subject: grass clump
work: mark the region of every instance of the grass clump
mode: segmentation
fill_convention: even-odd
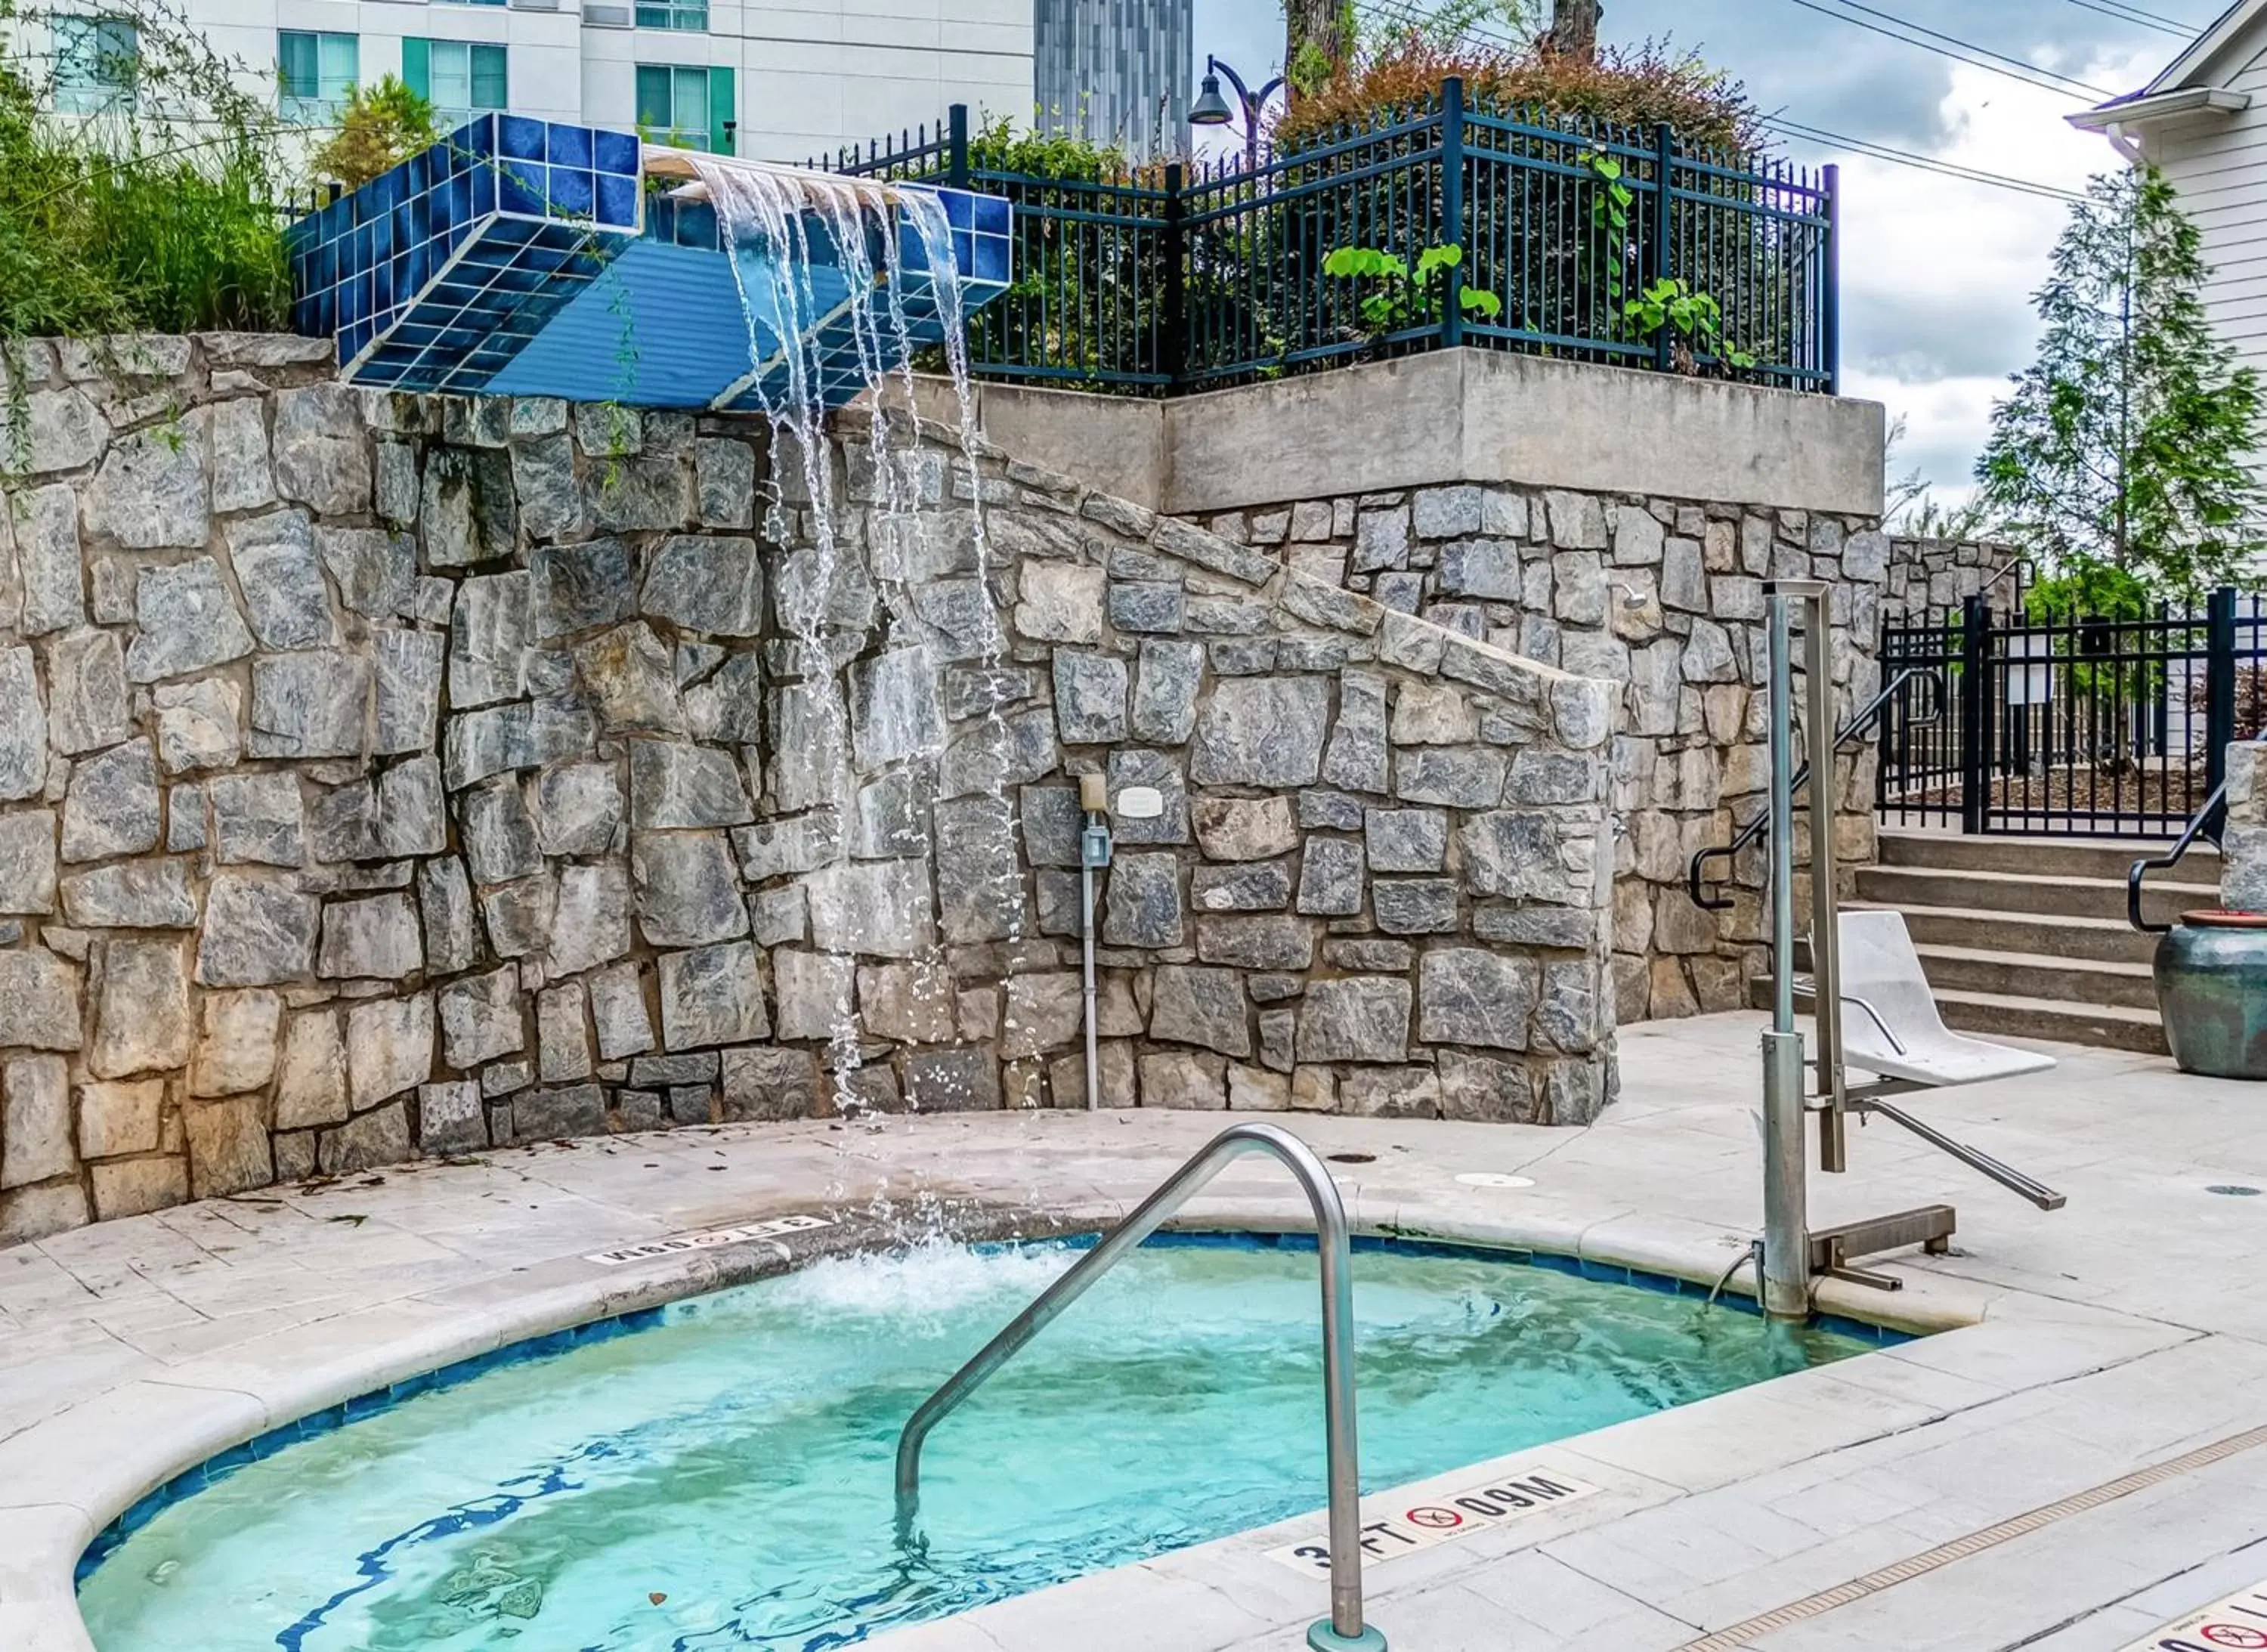
[[[280,127],[244,66],[216,54],[183,16],[161,0],[127,0],[91,18],[0,0],[0,345],[29,338],[212,329],[280,330],[289,327],[291,291],[282,242],[287,176]]]

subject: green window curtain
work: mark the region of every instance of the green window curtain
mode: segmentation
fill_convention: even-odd
[[[283,31],[279,33],[278,63],[281,89],[286,101],[313,99],[319,95],[319,80],[318,36],[311,33]]]
[[[470,105],[474,111],[502,111],[509,107],[509,84],[507,48],[502,45],[473,45],[470,52]]]
[[[422,38],[409,37],[403,40],[402,81],[411,92],[429,102],[435,100],[432,88],[430,41]]]
[[[725,155],[734,152],[735,124],[737,119],[735,90],[735,71],[730,67],[712,67],[708,72],[708,149],[713,152]]]
[[[665,137],[673,128],[672,99],[672,70],[665,66],[638,65],[635,71],[635,121],[640,130],[658,139]]]

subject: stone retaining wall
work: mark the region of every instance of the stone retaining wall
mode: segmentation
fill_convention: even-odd
[[[963,457],[933,430],[886,470],[854,438],[827,453],[843,551],[829,570],[799,461],[774,486],[761,422],[559,404],[369,398],[329,382],[326,346],[290,339],[208,337],[31,354],[0,537],[0,1242],[270,1182],[532,1139],[864,1109],[1082,1105],[1076,775],[1163,792],[1162,818],[1124,821],[1101,896],[1103,1101],[1582,1122],[1612,1094],[1609,790],[1621,694],[1283,565],[1280,550],[1207,533],[985,452],[981,534]]]
[[[1744,1006],[1750,976],[1763,970],[1762,860],[1751,853],[1730,871],[1734,909],[1720,916],[1698,907],[1687,895],[1687,865],[1698,849],[1726,843],[1765,806],[1764,579],[1817,576],[1836,583],[1834,659],[1838,716],[1875,693],[1877,632],[1893,547],[1872,519],[1644,496],[1543,490],[1476,481],[1391,493],[1305,500],[1208,518],[1213,532],[1275,555],[1320,583],[1366,594],[1383,606],[1572,672],[1625,684],[1622,732],[1614,742],[1612,804],[1616,818],[1616,974],[1621,1021],[1684,1016]],[[1873,757],[1869,751],[1845,760],[1838,846],[1850,866],[1873,858]]]

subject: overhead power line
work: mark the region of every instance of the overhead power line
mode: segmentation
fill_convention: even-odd
[[[1782,116],[1767,116],[1762,123],[1785,136],[1965,181],[2066,202],[2082,199],[2078,194],[2038,181],[1971,167],[1836,132]],[[1413,0],[1365,0],[1361,10],[1390,23],[1413,25],[1422,20]],[[1521,44],[1500,29],[1474,24],[1465,33],[1497,44]]]
[[[2066,202],[2075,202],[2084,198],[2080,194],[2039,181],[1971,167],[1867,140],[1854,138],[1780,117],[1765,117],[1764,124],[1788,136],[1970,182]]]
[[[2145,11],[2138,6],[2124,4],[2123,0],[2068,0],[2072,4],[2127,22],[2185,38],[2194,38],[2203,31],[2201,26]]]
[[[1839,0],[1832,6],[1819,0],[1791,0],[1796,5],[1886,38],[2046,90],[2080,99],[2105,99],[2114,95],[2110,91],[1931,29],[1852,0]],[[1882,23],[1869,22],[1854,11],[1885,20]],[[1911,33],[1897,33],[1897,29],[1911,30]]]

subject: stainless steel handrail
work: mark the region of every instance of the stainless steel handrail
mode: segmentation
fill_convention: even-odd
[[[1249,1121],[1230,1127],[1182,1167],[917,1408],[901,1433],[896,1457],[896,1501],[899,1540],[911,1542],[919,1507],[921,1453],[928,1435],[946,1416],[1231,1162],[1251,1152],[1268,1153],[1290,1171],[1310,1201],[1317,1227],[1320,1267],[1329,1513],[1331,1617],[1309,1630],[1309,1645],[1321,1652],[1383,1652],[1383,1635],[1365,1625],[1363,1611],[1349,1228],[1342,1200],[1326,1166],[1303,1142],[1279,1125]]]

